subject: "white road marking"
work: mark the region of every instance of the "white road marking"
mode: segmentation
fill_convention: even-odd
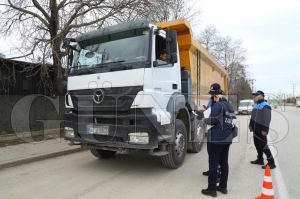
[[[278,191],[279,197],[277,198],[284,199],[289,199],[289,195],[286,186],[286,184],[283,178],[282,173],[280,169],[279,163],[277,158],[275,156],[274,161],[275,159],[276,168],[271,170],[271,174],[274,180],[276,180],[277,187],[276,188]],[[271,151],[272,155],[273,155],[277,154],[273,147],[271,147],[273,146],[269,147]],[[268,136],[268,140],[271,140],[269,134]],[[273,176],[272,174],[273,172]],[[274,186],[273,187],[274,189]]]

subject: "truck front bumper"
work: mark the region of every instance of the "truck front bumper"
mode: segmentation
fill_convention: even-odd
[[[64,125],[74,130],[74,137],[64,136],[65,140],[68,140],[72,142],[78,142],[89,147],[93,147],[97,148],[102,147],[116,148],[129,149],[152,149],[158,147],[159,137],[159,133],[156,127],[158,124],[156,119],[156,115],[152,114],[150,109],[138,109],[134,110],[131,110],[127,112],[121,112],[116,115],[109,112],[103,112],[99,113],[87,114],[66,113]],[[134,144],[130,143],[128,133],[137,133],[139,132],[148,133],[149,139],[148,143],[138,144]],[[86,127],[95,125],[95,124],[104,126],[109,130],[105,135],[101,134],[89,133]]]

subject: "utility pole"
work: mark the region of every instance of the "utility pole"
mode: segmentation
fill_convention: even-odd
[[[254,79],[248,79],[249,83],[251,82],[251,88],[252,92],[254,92],[253,90],[254,86],[253,88],[254,81],[257,81]]]
[[[295,87],[297,85],[293,84],[292,83],[293,93],[293,97],[295,97],[294,93]]]

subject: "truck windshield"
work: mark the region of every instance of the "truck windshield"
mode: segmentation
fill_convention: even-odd
[[[149,34],[147,29],[138,29],[104,36],[95,38],[91,40],[81,41],[77,47],[76,51],[74,53],[74,57],[72,65],[71,73],[80,70],[85,70],[90,69],[94,71],[98,69],[101,70],[96,72],[107,72],[116,70],[131,69],[133,64],[148,61],[149,57],[148,53],[149,49]]]

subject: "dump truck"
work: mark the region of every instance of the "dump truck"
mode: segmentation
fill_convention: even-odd
[[[200,152],[205,138],[205,125],[195,117],[194,111],[202,108],[202,104],[206,104],[209,99],[209,93],[211,83],[219,83],[227,94],[227,72],[193,37],[190,23],[185,19],[179,19],[174,21],[152,24],[145,20],[132,21],[111,26],[85,33],[74,38],[65,38],[62,47],[68,50],[68,61],[69,73],[65,101],[66,107],[71,111],[64,114],[64,139],[70,141],[70,145],[79,144],[89,149],[94,156],[102,159],[111,158],[118,152],[128,153],[142,150],[147,152],[151,155],[160,156],[163,165],[174,169],[179,168],[183,163],[187,151],[194,153]],[[166,61],[158,60],[158,53],[164,49],[168,52]]]

